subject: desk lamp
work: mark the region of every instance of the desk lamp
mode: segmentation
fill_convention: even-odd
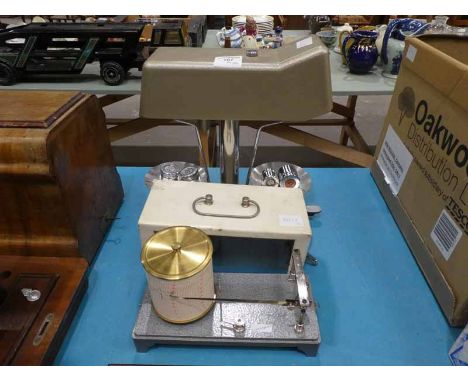
[[[315,34],[302,39],[285,45],[277,49],[260,49],[256,57],[248,57],[245,49],[205,48],[182,48],[162,47],[157,49],[144,64],[143,72],[140,111],[141,117],[160,119],[181,119],[201,121],[219,121],[219,158],[222,183],[238,183],[239,155],[239,120],[258,121],[305,121],[331,111],[332,103],[330,70],[328,50]]]

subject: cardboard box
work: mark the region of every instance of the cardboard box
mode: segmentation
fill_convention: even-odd
[[[409,38],[406,43],[400,72],[371,170],[375,180],[450,324],[454,326],[464,325],[468,320],[468,37],[426,35],[419,38]]]

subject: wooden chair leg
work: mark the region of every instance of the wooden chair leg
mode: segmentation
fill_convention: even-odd
[[[371,152],[369,147],[364,139],[356,127],[354,120],[351,120],[349,125],[344,126],[344,128],[348,137],[350,138],[352,142],[354,147],[358,150],[362,152],[370,154]]]
[[[346,110],[341,110],[347,112],[343,113],[339,113],[347,118],[348,122],[348,126],[355,126],[354,120],[356,103],[357,103],[357,96],[353,95],[352,96],[348,96]],[[339,143],[340,145],[347,146],[349,139],[349,135],[347,131],[347,126],[342,126],[340,134]],[[340,112],[339,108],[337,111]]]
[[[347,146],[349,138],[349,136],[346,131],[345,126],[343,126],[342,125],[340,134],[339,143],[340,145]]]

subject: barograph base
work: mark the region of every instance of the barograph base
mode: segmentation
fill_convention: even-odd
[[[302,333],[296,333],[295,324],[299,314],[298,309],[289,309],[283,306],[259,303],[216,302],[210,312],[202,318],[189,324],[171,324],[158,317],[153,309],[148,289],[145,292],[132,336],[138,352],[144,352],[154,345],[166,344],[228,346],[291,347],[296,348],[309,356],[316,355],[320,341],[320,333],[315,308],[313,304],[307,309]],[[296,298],[295,283],[288,280],[288,274],[215,273],[215,285],[218,298],[229,298],[255,300],[282,300],[286,298]],[[245,331],[237,334],[227,323],[236,321],[241,318],[245,323]]]

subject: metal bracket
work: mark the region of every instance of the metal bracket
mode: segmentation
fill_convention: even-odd
[[[314,256],[309,253],[310,254],[307,254],[305,261],[305,263],[309,264],[313,266],[317,266],[319,263],[318,259]]]
[[[249,183],[251,173],[254,166],[257,152],[260,135],[263,129],[283,123],[283,121],[278,121],[280,122],[275,122],[266,124],[259,127],[256,134],[253,150],[253,152],[250,165],[248,169],[246,180],[246,185],[250,184]]]
[[[209,183],[210,182],[210,178],[208,168],[208,162],[204,152],[202,143],[199,130],[198,129],[197,125],[194,124],[183,120],[176,120],[178,119],[174,120],[174,121],[185,125],[193,127],[197,138],[198,147],[200,156],[203,160],[203,164],[206,172],[207,178],[207,182]]]
[[[294,249],[292,254],[294,271],[293,275],[297,285],[298,299],[300,303],[300,307],[306,308],[311,304],[308,286],[307,281],[302,264],[300,252],[298,249]]]
[[[298,249],[294,249],[292,255],[293,265],[293,270],[290,274],[290,279],[291,281],[295,280],[296,282],[298,297],[300,311],[299,316],[294,327],[295,331],[299,334],[304,332],[304,319],[307,307],[311,306],[311,301],[306,277],[303,269],[300,251]]]
[[[308,216],[313,216],[322,212],[321,207],[317,205],[307,205],[306,208]]]
[[[203,212],[198,209],[197,205],[201,202],[208,206],[214,205],[213,194],[206,194],[206,195],[195,199],[192,204],[192,208],[195,213],[202,216],[218,217],[229,218],[250,219],[256,217],[260,212],[260,207],[258,203],[246,196],[242,197],[241,204],[242,208],[249,208],[251,205],[256,207],[256,211],[249,215],[243,215],[223,214],[211,213]]]

